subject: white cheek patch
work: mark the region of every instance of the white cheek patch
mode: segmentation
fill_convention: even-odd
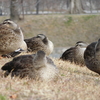
[[[84,51],[87,49],[85,48],[81,48],[80,50],[80,54],[84,54]]]
[[[19,50],[21,49],[17,49],[17,50],[14,51],[16,52],[21,51]]]
[[[82,48],[82,51],[85,51],[86,49],[87,48]]]
[[[53,51],[54,47],[53,43],[52,43],[49,39],[48,44],[50,48],[50,51]]]

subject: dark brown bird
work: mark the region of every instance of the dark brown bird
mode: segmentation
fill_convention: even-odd
[[[90,69],[90,70],[95,72],[99,74],[100,74],[100,39],[96,42],[94,42],[87,46],[86,51],[85,49],[84,55],[85,63],[88,69]]]
[[[0,24],[0,55],[2,55],[10,53],[15,51],[16,50],[22,48],[20,49],[26,50],[27,48],[27,46],[24,40],[23,34],[19,26],[14,22],[9,19],[5,19],[7,20],[4,20],[2,24]]]
[[[82,41],[78,41],[75,46],[76,47],[72,47],[68,49],[64,52],[60,58],[61,59],[65,61],[75,62],[74,63],[76,64],[85,65],[84,60],[84,52],[86,48],[87,44],[86,43]]]
[[[48,57],[47,58],[44,52],[45,51],[38,51],[37,54],[27,55],[23,55],[15,58],[11,61],[5,64],[1,69],[5,71],[6,71],[4,75],[5,77],[9,75],[11,72],[11,77],[15,76],[15,77],[19,76],[18,77],[22,78],[26,77],[34,79],[39,79],[48,81],[46,80],[52,80],[57,76],[58,72],[58,70],[53,61]]]
[[[23,40],[26,42],[28,49],[29,52],[31,52],[35,53],[40,50],[42,50],[47,54],[45,55],[50,55],[53,51],[54,47],[53,43],[43,34],[39,34],[35,37],[34,37],[27,39]]]

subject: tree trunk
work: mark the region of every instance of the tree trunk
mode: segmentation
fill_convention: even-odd
[[[92,0],[88,0],[90,1],[90,11],[92,14]]]
[[[22,19],[24,19],[24,9],[23,0],[21,0],[22,10]]]
[[[10,18],[13,20],[19,20],[19,10],[18,12],[19,7],[18,9],[19,5],[18,0],[10,0]]]
[[[38,16],[39,12],[39,0],[37,0],[36,5],[36,13]]]
[[[68,12],[71,14],[78,14],[83,13],[83,8],[82,7],[81,0],[70,0],[68,8]]]

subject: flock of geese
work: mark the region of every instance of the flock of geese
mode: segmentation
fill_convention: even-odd
[[[4,71],[5,71],[4,76],[7,77],[9,75],[11,75],[11,77],[16,77],[18,76],[20,78],[29,77],[27,78],[35,79],[40,80],[38,79],[45,80],[53,80],[57,78],[58,76],[59,71],[55,64],[54,63],[51,58],[47,57],[53,52],[54,47],[53,43],[43,34],[39,34],[36,36],[28,39],[24,39],[24,37],[21,29],[16,23],[9,19],[7,19],[3,21],[4,22],[0,24],[0,56],[5,57],[14,57],[12,61],[9,62],[4,65],[1,69]],[[32,52],[32,54],[23,55],[16,57],[15,56],[21,53],[22,52]]]
[[[21,29],[16,23],[9,19],[5,19],[0,25],[0,56],[5,57],[14,57],[12,61],[5,63],[1,68],[4,72],[4,77],[6,77],[9,75],[11,75],[11,77],[16,77],[23,78],[27,77],[32,79],[36,79],[39,80],[39,79],[48,81],[49,80],[53,80],[57,78],[59,74],[59,70],[50,57],[48,57],[53,51],[54,47],[53,43],[43,34],[39,34],[36,36],[28,39],[24,39],[23,33]],[[75,46],[68,49],[63,53],[59,59],[63,60],[64,61],[69,61],[72,63],[78,64],[81,66],[85,65],[88,69],[97,73],[100,74],[100,39],[96,42],[94,42],[88,45],[88,44],[82,41],[78,41]],[[32,52],[32,54],[23,55],[17,56],[19,54],[23,52]]]

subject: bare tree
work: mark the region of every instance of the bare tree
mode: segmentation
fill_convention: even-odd
[[[92,14],[92,0],[89,0],[90,4],[90,11]]]
[[[10,0],[10,18],[13,20],[19,20],[19,13],[18,8],[19,10],[19,5],[18,0]]]
[[[23,20],[24,18],[24,9],[23,0],[21,0],[22,12]]]
[[[76,14],[83,13],[83,8],[82,7],[81,0],[69,0],[71,1],[67,0],[69,1],[68,4],[69,2],[68,7],[68,12],[71,14]]]
[[[41,0],[37,0],[36,5],[36,13],[38,16],[39,12],[39,1]]]

